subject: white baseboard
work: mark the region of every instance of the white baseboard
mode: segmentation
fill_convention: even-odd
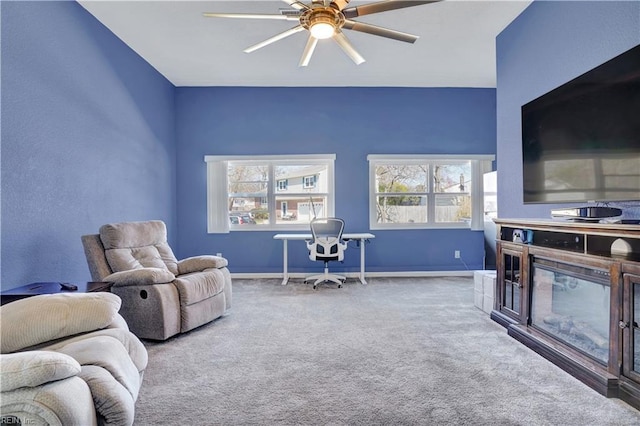
[[[471,270],[465,270],[463,271],[411,271],[389,272],[366,272],[365,274],[366,278],[379,277],[442,277],[446,276],[467,277],[472,277],[474,272]],[[274,278],[283,279],[283,273],[231,273],[232,278],[243,279],[265,279]],[[289,273],[290,279],[303,278],[312,274],[310,273]],[[357,272],[345,273],[341,272],[339,273],[350,278],[358,278],[360,274]]]

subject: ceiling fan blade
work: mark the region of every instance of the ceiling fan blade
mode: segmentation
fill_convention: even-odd
[[[333,38],[346,54],[358,65],[366,61],[355,49],[345,35],[341,31],[337,31],[334,35]]]
[[[410,43],[414,43],[419,37],[414,35],[389,29],[369,24],[358,22],[351,20],[346,20],[342,28],[379,36],[401,41]]]
[[[305,10],[309,9],[309,6],[299,1],[295,0],[281,0],[283,1],[289,5],[289,6],[298,10]]]
[[[309,37],[299,64],[300,67],[307,66],[309,63],[314,51],[318,41],[318,39],[310,35]]]
[[[220,13],[204,12],[202,16],[209,17],[231,18],[250,19],[255,19],[278,20],[288,20],[299,21],[299,16],[294,15],[290,15],[262,14],[236,13]]]
[[[244,50],[245,53],[250,53],[261,48],[266,46],[272,43],[280,40],[296,33],[305,30],[301,25],[295,27],[283,32],[276,35],[266,40],[249,47]]]
[[[400,0],[396,1],[392,0],[383,1],[356,6],[343,9],[342,12],[347,19],[365,15],[377,13],[420,5],[438,2],[442,0]]]

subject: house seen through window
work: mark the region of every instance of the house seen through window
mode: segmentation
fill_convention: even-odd
[[[300,156],[227,156],[209,156],[205,157],[209,170],[209,232],[217,232],[212,223],[220,224],[216,215],[224,214],[228,216],[230,230],[250,230],[307,228],[313,218],[334,215],[334,194],[333,163],[336,155],[304,155]],[[220,177],[221,173],[225,173],[226,183],[224,190],[216,179]],[[221,209],[223,201],[225,208]]]
[[[421,155],[417,156],[377,155],[370,155],[370,221],[372,229],[400,228],[461,227],[472,227],[472,220],[482,208],[482,179],[478,179],[479,172],[490,166],[490,157],[484,163],[478,159],[460,156],[439,156]]]

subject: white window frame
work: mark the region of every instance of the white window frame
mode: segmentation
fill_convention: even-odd
[[[303,187],[304,189],[308,189],[315,188],[316,186],[316,175],[308,175],[303,177]]]
[[[333,216],[335,212],[335,189],[334,172],[335,154],[309,154],[307,155],[240,155],[236,156],[230,155],[226,156],[206,155],[204,159],[207,165],[207,225],[208,233],[227,233],[231,231],[293,231],[308,230],[309,224],[286,223],[282,224],[272,223],[267,225],[263,224],[256,224],[230,225],[228,207],[228,163],[248,164],[269,164],[272,170],[274,165],[325,165],[327,169],[327,192],[320,194],[327,197],[327,204],[325,208],[326,216]],[[278,192],[277,180],[271,172],[267,194],[267,203],[269,207],[269,217],[276,219],[276,196]]]
[[[373,154],[366,156],[369,163],[369,226],[371,230],[402,229],[458,228],[476,230],[484,230],[483,174],[491,170],[491,163],[496,157],[492,155],[437,155],[421,154],[415,155],[393,154]],[[377,223],[377,208],[376,201],[378,193],[376,186],[376,175],[375,170],[377,165],[405,165],[428,164],[459,163],[463,161],[469,161],[471,165],[471,185],[470,192],[472,207],[472,216],[470,222],[435,222],[430,214],[427,223]],[[433,191],[433,185],[430,181],[429,190],[422,195],[428,196],[428,206],[435,206],[435,199],[437,194]]]
[[[278,179],[276,183],[277,192],[278,191],[286,191],[288,187],[288,179]]]

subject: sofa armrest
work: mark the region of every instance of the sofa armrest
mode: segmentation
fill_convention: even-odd
[[[0,391],[6,392],[25,387],[36,387],[46,383],[64,379],[80,374],[81,369],[80,365],[75,359],[68,355],[51,351],[26,351],[10,354],[6,354],[0,355]]]
[[[7,423],[27,425],[74,425],[93,426],[97,425],[96,411],[89,388],[86,382],[78,376],[73,376],[64,379],[48,382],[36,387],[22,387],[14,390],[0,393],[0,412]]]
[[[95,292],[93,293],[65,293],[40,295],[11,302],[0,307],[2,325],[0,329],[0,352],[6,354],[65,337],[104,328],[113,323],[121,306],[121,300],[117,295],[105,292]]]
[[[158,268],[141,268],[113,273],[103,278],[104,281],[109,282],[113,282],[115,286],[144,285],[147,285],[169,283],[175,279],[175,275],[166,269]]]
[[[114,317],[114,319],[112,322],[107,328],[122,329],[126,331],[129,331],[128,323],[126,321],[119,313]]]
[[[178,262],[178,267],[179,275],[202,271],[211,268],[222,268],[228,265],[227,259],[219,256],[207,255],[201,255],[183,259]]]

